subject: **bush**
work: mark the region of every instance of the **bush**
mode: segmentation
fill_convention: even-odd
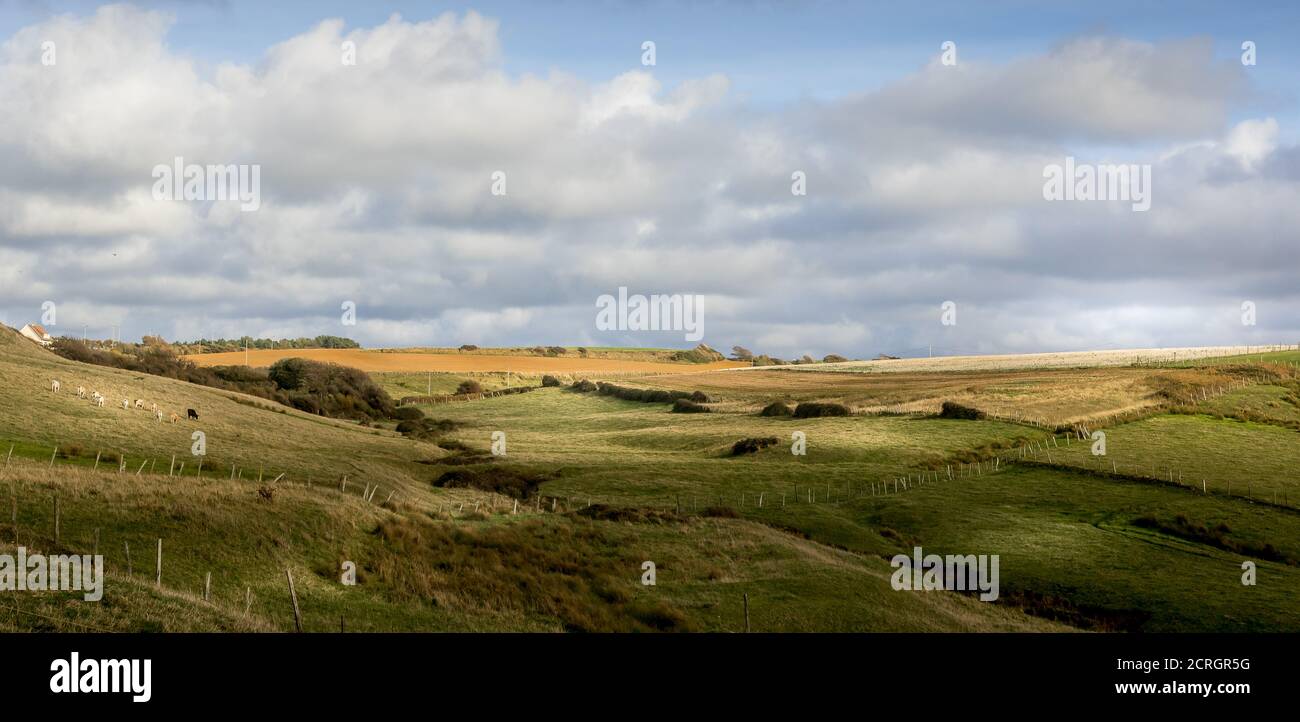
[[[849,408],[843,404],[828,402],[802,402],[796,407],[793,413],[794,418],[836,417],[849,416],[851,412]]]
[[[481,468],[460,468],[446,472],[433,482],[434,487],[451,488],[468,488],[497,493],[519,499],[528,499],[534,495],[542,483],[555,477],[555,474],[534,473],[507,467]]]
[[[417,421],[424,418],[424,413],[416,407],[412,406],[402,406],[394,410],[393,414],[393,418],[400,420],[412,420]]]
[[[480,383],[472,379],[468,379],[461,382],[457,388],[456,394],[470,394],[481,393],[483,390]]]
[[[705,344],[701,343],[694,348],[688,351],[679,351],[672,354],[671,359],[675,361],[681,361],[693,363],[706,363],[725,360],[725,356]]]
[[[587,379],[584,379],[579,381],[574,382],[570,387],[572,390],[580,392],[593,392],[598,390],[597,384]]]
[[[413,420],[403,420],[396,425],[395,430],[399,433],[406,434],[410,434],[421,431],[423,430],[423,426],[419,421]]]
[[[558,387],[562,386],[562,382],[557,378],[550,375],[543,375],[541,383],[543,387]]]
[[[754,453],[764,448],[776,445],[779,440],[775,437],[766,437],[762,438],[748,438],[735,442],[731,452],[733,456],[737,456],[745,454]]]
[[[823,362],[828,363],[837,363],[846,362],[850,359],[844,357],[837,354],[829,354],[823,357]]]
[[[711,506],[701,510],[700,515],[705,517],[726,518],[740,518],[739,514],[734,508],[723,506]]]
[[[471,344],[465,344],[460,346],[458,350],[463,352],[468,351],[475,351],[479,349],[479,347],[475,345]]]
[[[767,417],[787,417],[792,415],[794,410],[786,403],[779,401],[775,401],[764,407],[760,413],[760,416]]]
[[[702,392],[697,390],[691,393],[689,400],[699,403],[710,403],[711,401],[710,397]]]
[[[985,418],[985,413],[977,409],[950,401],[944,401],[939,416],[941,418],[971,420],[981,420]]]
[[[707,406],[685,399],[678,398],[674,403],[671,412],[676,413],[707,413],[711,410]]]

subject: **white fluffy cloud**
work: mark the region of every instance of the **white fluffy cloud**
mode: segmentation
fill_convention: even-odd
[[[271,47],[255,62],[202,66],[168,45],[168,15],[111,5],[84,17],[62,16],[20,31],[0,44],[0,304],[8,324],[31,321],[45,299],[58,302],[64,327],[122,325],[127,335],[348,334],[370,344],[681,342],[681,334],[608,335],[594,329],[595,298],[625,285],[634,292],[706,294],[706,342],[780,354],[990,351],[1294,339],[1299,329],[1294,281],[1300,152],[1280,143],[1276,119],[1228,120],[1251,91],[1240,69],[1215,60],[1208,42],[1191,40],[1152,44],[1110,37],[1072,38],[1044,55],[997,65],[926,65],[882,88],[834,100],[759,111],[729,96],[725,73],[667,86],[643,67],[592,83],[557,70],[545,77],[507,74],[496,22],[471,12],[352,29],[329,19]],[[1070,154],[1086,162],[1152,163],[1153,209],[1135,214],[1119,203],[1050,203],[1042,200],[1042,168]],[[260,164],[263,206],[245,214],[234,204],[153,201],[151,168],[180,156],[188,162]],[[1258,328],[1201,321],[1231,317],[1243,299],[1260,307]],[[940,326],[939,305],[949,299],[959,304],[959,326]],[[339,305],[347,299],[359,304],[357,327],[339,326]],[[56,42],[57,65],[41,65],[41,42]],[[790,194],[793,171],[807,176],[807,196]],[[490,192],[496,171],[506,174],[506,195]],[[341,62],[345,42],[356,44],[356,66]]]

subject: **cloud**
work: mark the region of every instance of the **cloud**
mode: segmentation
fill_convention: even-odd
[[[926,65],[873,91],[757,109],[732,96],[725,73],[665,84],[653,71],[638,67],[592,83],[557,69],[544,76],[507,73],[497,21],[471,12],[352,28],[328,18],[266,49],[255,62],[198,63],[169,44],[170,16],[119,4],[21,29],[0,47],[0,308],[12,323],[36,315],[43,300],[60,302],[64,326],[121,324],[126,335],[344,334],[372,345],[614,343],[681,345],[681,333],[605,333],[594,328],[595,298],[625,285],[635,293],[692,293],[706,296],[706,342],[789,356],[946,350],[1005,351],[1294,339],[1300,327],[1293,275],[1300,155],[1274,117],[1232,121],[1252,92],[1239,67],[1216,60],[1207,40],[1149,43],[1107,36],[1071,37],[1044,54],[999,64]],[[1042,200],[1042,168],[1071,155],[1090,163],[1151,163],[1153,209],[1133,214],[1124,203],[1055,203]],[[150,170],[179,156],[189,162],[261,165],[263,206],[246,214],[233,203],[154,202]],[[1260,327],[1198,321],[1231,318],[1246,298],[1260,305]],[[939,305],[949,299],[961,308],[956,328],[939,324]],[[57,65],[40,64],[40,45],[49,38],[58,44]],[[358,326],[341,327],[339,305],[358,303]],[[807,195],[791,194],[792,172],[805,172]],[[496,171],[506,174],[506,194],[491,193]],[[357,63],[343,63],[344,42],[355,44]]]

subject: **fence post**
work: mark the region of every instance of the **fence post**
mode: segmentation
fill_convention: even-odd
[[[750,633],[749,602],[748,595],[746,592],[743,596],[744,602],[744,611],[745,633]]]
[[[295,625],[297,632],[301,633],[302,629],[300,612],[295,590],[290,570],[286,567],[286,575],[294,613]]]
[[[128,571],[128,577],[133,576],[132,569],[132,565],[130,553],[129,542],[124,541],[124,545],[126,560]]]
[[[156,575],[156,585],[160,590],[161,586],[161,575],[162,553],[162,541],[160,537],[157,541]]]

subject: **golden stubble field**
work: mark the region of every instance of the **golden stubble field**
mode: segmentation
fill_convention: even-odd
[[[201,366],[230,365],[249,365],[255,367],[267,367],[282,359],[294,357],[339,364],[370,372],[435,372],[452,373],[505,372],[526,374],[687,373],[749,366],[744,362],[726,361],[707,363],[674,363],[602,358],[521,356],[489,354],[454,353],[383,352],[363,349],[285,349],[281,350],[255,350],[234,352],[188,355],[183,357]]]

